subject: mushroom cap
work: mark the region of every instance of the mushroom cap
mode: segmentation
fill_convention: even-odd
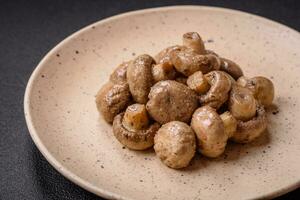
[[[220,58],[221,60],[221,65],[220,70],[224,71],[228,73],[230,75],[236,80],[240,77],[243,76],[243,72],[239,65],[232,61],[228,59],[224,58]]]
[[[165,164],[169,167],[174,168],[182,168],[187,166],[193,157],[195,153],[196,146],[195,135],[193,131],[190,126],[185,123],[178,121],[173,121],[165,124],[158,130],[155,136],[154,141],[154,149],[157,155],[162,161]]]
[[[113,132],[118,141],[130,149],[137,150],[143,150],[153,146],[154,142],[154,137],[157,131],[160,127],[159,123],[154,123],[147,128],[142,130],[130,131],[125,128],[122,123],[122,118],[123,120],[124,113],[120,113],[114,118],[113,125]]]
[[[152,72],[152,66],[155,62],[151,56],[145,54],[139,56],[130,63],[127,69],[127,83],[128,81],[130,91],[134,100],[138,103],[146,103],[148,99],[148,94],[153,83]]]
[[[131,100],[131,97],[128,84],[114,84],[110,82],[109,82],[102,86],[102,87],[98,92],[96,96],[96,102],[97,108],[100,113],[102,113],[103,118],[109,123],[112,123],[115,116],[121,112],[126,109],[126,107],[130,104]]]
[[[228,137],[225,131],[223,122],[221,118],[216,111],[212,107],[208,106],[204,106],[197,109],[194,113],[191,122],[191,126],[196,134],[198,142],[198,151],[204,155],[208,157],[216,157],[220,155],[224,152]]]
[[[208,82],[211,86],[209,90],[205,95],[201,95],[199,101],[200,99],[200,103],[204,105],[208,105],[216,109],[219,109],[222,105],[222,104],[226,102],[228,98],[228,94],[231,88],[231,81],[224,72],[220,71],[212,71],[207,74],[204,75]]]
[[[161,124],[163,124],[172,121],[176,121],[189,122],[194,111],[198,105],[197,97],[196,93],[185,85],[181,83],[175,81],[169,80],[161,81],[155,84],[151,89],[149,96],[149,100],[146,105],[146,109],[152,118]]]
[[[234,141],[234,142],[241,143],[248,143],[252,141],[258,137],[266,130],[267,126],[267,118],[265,110],[263,106],[259,105],[257,107],[256,116],[250,120],[245,122],[240,120],[238,120],[237,129],[232,138],[230,139]]]
[[[210,71],[214,70],[215,63],[213,62],[212,64],[211,56],[214,56],[212,55],[201,55],[197,53],[193,50],[189,48],[185,48],[178,51],[173,51],[171,54],[171,61],[174,66],[178,72],[179,72],[186,76],[190,76],[191,75],[197,71],[202,71],[204,74],[209,72]]]
[[[116,84],[120,84],[128,82],[127,81],[127,68],[131,61],[127,61],[129,62],[124,62],[117,67],[110,76],[110,81]]]
[[[258,101],[261,104],[267,107],[271,105],[273,101],[274,97],[274,86],[272,82],[272,81],[265,77],[259,76],[251,78],[250,79],[246,77],[243,76],[238,79],[237,84],[242,86],[245,87],[246,87],[252,91],[254,96]]]
[[[179,45],[173,45],[175,46],[171,46],[166,48],[161,51],[154,57],[157,64],[158,63],[167,63],[172,64],[171,59],[171,54],[175,51],[179,51],[183,49],[186,49],[186,47]]]

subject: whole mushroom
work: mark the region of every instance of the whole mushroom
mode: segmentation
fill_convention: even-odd
[[[219,109],[222,105],[222,104],[226,102],[228,98],[228,94],[231,88],[231,81],[224,72],[220,71],[213,71],[206,74],[204,75],[210,86],[210,88],[206,94],[200,96],[200,103],[204,105],[208,105],[216,109]]]
[[[248,143],[259,137],[266,129],[267,127],[267,118],[265,110],[263,106],[259,105],[257,107],[256,114],[253,118],[247,121],[238,120],[236,132],[233,135],[231,139],[235,142],[240,143]]]
[[[154,141],[154,149],[157,155],[165,165],[166,164],[168,167],[177,169],[185,167],[189,164],[195,153],[196,145],[195,135],[193,131],[190,126],[185,123],[178,121],[173,121],[165,124],[158,130],[155,136]]]
[[[155,62],[151,56],[145,54],[139,56],[135,59],[128,65],[127,72],[127,83],[128,81],[130,91],[135,102],[142,103],[142,104],[147,102],[150,89],[153,83],[152,70],[152,66]]]
[[[270,106],[272,104],[274,97],[274,86],[272,82],[272,81],[265,77],[259,76],[251,78],[248,78],[244,76],[242,76],[237,80],[237,84],[241,86],[245,87],[251,90],[254,96],[258,101],[258,102],[266,107]]]
[[[127,108],[125,113],[121,113],[114,118],[113,125],[113,133],[120,143],[124,145],[130,149],[137,150],[143,150],[153,146],[154,142],[154,137],[157,131],[160,127],[159,123],[154,123],[149,125],[149,119],[144,105],[140,104],[133,104]]]
[[[109,82],[102,86],[102,87],[98,92],[96,96],[96,103],[98,111],[102,114],[103,118],[109,123],[112,123],[115,116],[121,112],[126,109],[126,107],[130,104],[131,100],[131,97],[128,84],[114,84],[110,82]]]
[[[156,121],[162,124],[172,121],[176,121],[189,122],[194,111],[198,107],[198,102],[196,93],[185,85],[181,83],[175,81],[169,80],[161,81],[155,84],[151,89],[149,96],[149,100],[146,105],[147,110],[152,118]]]
[[[212,107],[208,106],[204,106],[197,109],[194,113],[191,122],[191,126],[195,133],[198,141],[198,151],[202,154],[208,157],[213,157],[211,158],[217,157],[223,153],[225,149],[226,143],[227,145],[228,136],[225,132],[224,124],[221,118],[216,111]]]

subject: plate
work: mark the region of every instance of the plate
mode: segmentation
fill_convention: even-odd
[[[100,196],[115,199],[238,199],[270,198],[283,194],[300,186],[300,125],[299,121],[300,113],[300,34],[285,26],[264,18],[242,12],[220,8],[196,6],[175,6],[135,11],[115,16],[92,24],[70,36],[59,44],[45,56],[34,71],[27,85],[24,103],[26,120],[32,139],[45,157],[59,172],[78,185]],[[268,132],[251,144],[245,145],[229,144],[224,155],[216,159],[208,159],[197,155],[189,167],[183,170],[174,170],[163,165],[152,150],[144,152],[132,151],[125,148],[114,138],[111,127],[97,112],[95,104],[95,95],[100,87],[107,81],[110,73],[121,62],[132,59],[140,54],[147,53],[151,55],[168,46],[181,43],[182,34],[189,31],[198,31],[206,42],[206,47],[215,51],[221,55],[238,62],[248,76],[262,75],[271,78],[276,88],[275,104],[279,107],[279,113],[270,114]]]

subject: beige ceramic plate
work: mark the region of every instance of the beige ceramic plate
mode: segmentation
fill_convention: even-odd
[[[237,11],[219,8],[190,6],[178,6],[143,10],[120,15],[92,24],[69,37],[48,53],[35,70],[30,79],[25,93],[25,114],[30,133],[38,148],[50,163],[60,172],[75,183],[92,192],[104,197],[118,199],[247,199],[269,197],[274,197],[299,187],[300,175],[300,92],[300,34],[285,26],[260,17]],[[114,138],[111,127],[98,114],[94,101],[94,97],[97,91],[108,79],[110,73],[119,63],[134,58],[137,54],[147,53],[153,55],[163,48],[175,44],[181,44],[181,35],[188,31],[198,31],[207,42],[206,47],[214,50],[221,55],[238,62],[248,76],[263,75],[272,79],[276,88],[276,97],[275,102],[279,107],[279,114],[269,116],[269,132],[250,145],[228,145],[225,154],[217,159],[211,160],[198,156],[193,161],[191,166],[183,170],[172,170],[162,164],[153,151],[143,152],[131,151],[125,148]]]

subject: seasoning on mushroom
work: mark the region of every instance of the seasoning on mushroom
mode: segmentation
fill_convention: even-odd
[[[151,56],[147,55],[144,54],[139,56],[135,59],[128,65],[127,72],[127,83],[128,81],[130,91],[134,100],[135,101],[139,103],[146,103],[148,99],[148,95],[151,87],[153,83],[152,70],[152,66],[155,62]]]
[[[253,118],[247,121],[238,120],[236,132],[233,135],[231,139],[235,142],[240,143],[248,143],[259,137],[266,129],[267,127],[267,118],[265,110],[263,106],[259,105],[257,107],[256,114]]]
[[[172,121],[176,121],[189,122],[194,111],[198,105],[197,97],[196,93],[185,85],[171,80],[167,80],[165,81],[161,81],[155,84],[151,89],[149,96],[149,100],[146,105],[147,110],[152,118],[156,121],[162,124]]]
[[[254,96],[258,101],[261,104],[267,107],[271,105],[273,101],[274,97],[274,86],[272,82],[272,81],[265,77],[259,76],[251,78],[250,79],[244,76],[242,76],[237,80],[237,84],[241,86],[245,87],[251,90]]]
[[[165,63],[160,63],[156,65],[153,65],[152,69],[152,73],[153,79],[155,83],[160,81],[163,80],[171,80],[175,78],[176,76],[176,72],[173,66],[168,62],[163,62]]]
[[[191,122],[191,128],[195,131],[198,142],[198,151],[202,154],[208,157],[213,157],[211,158],[217,157],[224,152],[228,137],[225,131],[224,125],[222,120],[216,111],[212,107],[208,106],[204,106],[197,109],[194,113]]]
[[[178,121],[173,121],[165,124],[158,130],[156,135],[154,139],[154,149],[157,155],[162,161],[166,165],[171,168],[175,168],[176,169],[185,167],[189,164],[195,153],[196,146],[195,135],[193,129],[185,123]]]
[[[204,105],[208,105],[216,109],[219,109],[223,103],[227,101],[228,97],[228,94],[231,88],[231,82],[228,78],[226,74],[220,71],[213,71],[209,73],[204,75],[210,86],[210,88],[206,94],[200,96],[200,103]]]
[[[135,104],[128,107],[125,113],[125,116],[123,112],[115,117],[113,123],[113,133],[120,143],[124,145],[130,149],[137,150],[143,150],[153,146],[154,142],[154,136],[157,130],[159,129],[160,125],[156,122],[150,125],[149,124],[149,120],[146,111],[143,106],[144,105]]]
[[[101,113],[103,117],[108,123],[112,123],[115,116],[121,112],[126,109],[126,108],[129,104],[131,100],[131,97],[128,84],[114,84],[110,82],[109,82],[102,86],[102,87],[98,92],[96,96],[96,103],[98,111]]]
[[[210,86],[206,78],[204,77],[202,72],[200,71],[198,71],[196,72],[190,76],[189,76],[187,80],[187,84],[191,89],[195,91],[199,94],[205,94],[210,88]]]

